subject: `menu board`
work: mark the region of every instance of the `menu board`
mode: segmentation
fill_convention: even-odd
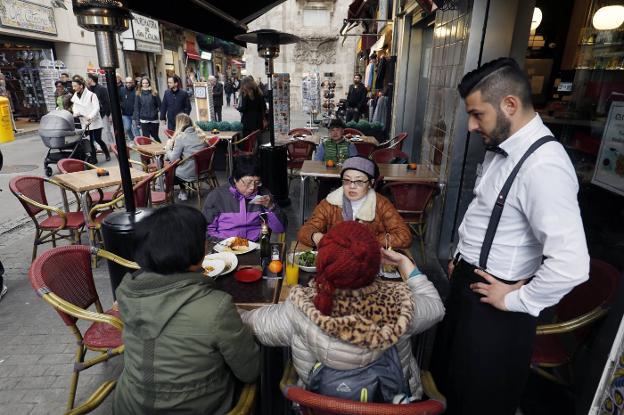
[[[320,98],[320,73],[304,73],[302,80],[302,107],[304,113],[320,112],[321,101]]]
[[[603,134],[600,148],[593,175],[592,182],[594,184],[621,195],[624,195],[624,102],[613,102],[611,106]]]
[[[290,129],[290,76],[286,73],[281,73],[279,74],[273,74],[273,92],[274,114],[274,127],[276,135],[279,134],[287,134]]]
[[[215,121],[215,116],[212,95],[212,87],[210,83],[202,82],[194,82],[194,93],[195,105],[197,116],[197,121]]]

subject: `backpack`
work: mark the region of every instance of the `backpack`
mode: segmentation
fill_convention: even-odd
[[[327,396],[344,399],[363,402],[391,402],[396,395],[401,394],[409,395],[409,389],[405,380],[396,348],[393,346],[385,351],[378,360],[365,367],[348,370],[339,370],[317,363],[311,370],[307,389],[312,392]]]

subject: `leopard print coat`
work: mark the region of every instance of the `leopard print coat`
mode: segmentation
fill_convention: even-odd
[[[339,370],[346,370],[366,366],[379,359],[385,350],[394,345],[397,349],[405,377],[408,381],[413,396],[420,397],[422,393],[419,368],[411,350],[410,336],[426,330],[442,319],[444,312],[444,306],[435,288],[425,275],[410,279],[407,283],[377,280],[369,286],[356,290],[337,290],[334,297],[334,305],[331,317],[323,315],[312,304],[317,291],[313,283],[309,287],[298,286],[292,289],[288,298],[284,303],[261,308],[248,312],[242,312],[242,320],[250,326],[260,342],[265,345],[290,347],[294,366],[301,380],[307,385],[310,371],[317,362]]]

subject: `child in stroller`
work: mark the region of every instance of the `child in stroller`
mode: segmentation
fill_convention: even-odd
[[[44,160],[44,172],[48,178],[53,174],[52,168],[48,164],[55,164],[59,161],[66,158],[73,158],[83,160],[87,160],[87,155],[90,151],[90,145],[88,139],[88,125],[85,130],[77,129],[72,113],[68,110],[71,106],[71,95],[63,98],[64,109],[57,109],[50,112],[41,118],[39,134],[45,146],[49,148],[48,152]]]

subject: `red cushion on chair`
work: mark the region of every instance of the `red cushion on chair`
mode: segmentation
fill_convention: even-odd
[[[105,203],[109,202],[113,200],[116,194],[116,192],[103,192],[103,196],[101,200],[100,201],[100,196],[98,191],[94,191],[89,193],[91,200],[95,203]]]
[[[570,358],[568,350],[562,340],[561,336],[555,335],[538,335],[535,340],[531,362],[536,365],[560,365],[566,363]]]
[[[93,323],[87,330],[84,335],[84,343],[86,347],[103,349],[114,348],[123,344],[122,335],[122,331],[107,323]],[[106,310],[104,314],[108,314],[120,318],[119,310]]]
[[[152,191],[150,194],[151,200],[153,204],[161,204],[165,203],[167,199],[167,195],[166,192],[158,191]]]
[[[84,216],[82,212],[71,212],[67,213],[66,212],[67,220],[66,228],[76,229],[80,228],[85,225],[85,221]],[[40,227],[44,229],[53,229],[63,225],[63,221],[61,217],[57,215],[53,215],[40,222]]]

